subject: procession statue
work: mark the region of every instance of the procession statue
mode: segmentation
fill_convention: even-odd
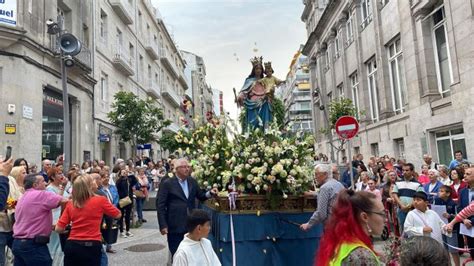
[[[275,88],[285,81],[280,80],[273,76],[274,72],[270,62],[262,63],[263,57],[255,57],[250,60],[252,64],[252,70],[250,74],[246,79],[242,88],[239,93],[237,100],[238,107],[243,107],[245,112],[245,117],[243,123],[243,129],[244,131],[255,128],[267,128],[273,119],[272,102],[274,98]]]

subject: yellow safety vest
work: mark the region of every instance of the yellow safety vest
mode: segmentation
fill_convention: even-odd
[[[377,260],[377,264],[380,265],[380,262],[376,254],[369,248],[364,244],[361,242],[357,242],[355,243],[345,243],[341,244],[337,253],[336,252],[336,257],[334,257],[331,261],[329,265],[332,266],[337,266],[341,265],[343,260],[350,255],[351,252],[355,249],[359,247],[361,247],[365,248],[371,252],[376,259]]]

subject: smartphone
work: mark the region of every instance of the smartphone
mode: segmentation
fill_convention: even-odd
[[[7,146],[6,151],[6,155],[4,161],[5,162],[9,160],[11,158],[12,148],[11,146]]]

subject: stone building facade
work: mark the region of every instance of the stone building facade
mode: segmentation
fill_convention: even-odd
[[[206,117],[206,112],[213,112],[213,95],[212,88],[207,84],[206,79],[206,67],[203,58],[190,52],[182,51],[184,57],[186,62],[186,67],[185,71],[189,81],[190,85],[189,95],[193,101],[194,105],[194,117],[197,121],[198,124],[203,124],[207,122]]]
[[[173,122],[165,131],[177,132],[181,124],[181,118],[183,114],[181,107],[188,86],[184,74],[185,63],[181,54],[167,30],[157,10],[149,0],[116,0],[112,1],[94,1],[95,29],[95,69],[94,74],[98,83],[96,87],[95,116],[95,157],[111,161],[117,158],[129,158],[133,147],[121,142],[118,135],[112,134],[115,129],[109,122],[107,116],[115,93],[122,90],[133,92],[141,98],[151,97],[163,110],[165,118]],[[152,148],[143,151],[155,159],[165,156],[156,143],[150,143]],[[106,141],[102,141],[99,137],[105,135],[112,136]]]
[[[474,26],[474,1],[440,0],[413,0],[409,1],[395,0],[366,0],[324,1],[303,0],[305,7],[301,18],[306,24],[309,37],[302,52],[310,58],[313,112],[316,128],[327,127],[327,104],[336,97],[351,98],[359,111],[360,129],[358,136],[353,140],[353,153],[361,153],[366,157],[387,155],[404,158],[420,167],[423,153],[431,154],[435,161],[446,164],[452,159],[456,150],[461,150],[467,159],[472,159],[474,147],[474,138],[467,133],[474,129],[473,107],[470,102],[474,92]],[[330,136],[315,130],[318,151],[331,155]],[[343,150],[343,156],[348,152]]]
[[[129,158],[134,148],[126,143],[121,143],[107,117],[115,93],[121,90],[130,91],[142,98],[151,97],[164,112],[166,119],[172,120],[172,125],[165,129],[172,132],[179,130],[182,111],[180,107],[188,86],[184,74],[185,63],[157,10],[149,0],[102,0],[98,1],[86,0],[81,1],[69,0],[41,1],[31,0],[9,0],[16,3],[16,23],[0,22],[0,118],[5,131],[0,132],[0,149],[8,145],[13,146],[13,157],[24,157],[29,161],[38,164],[43,158],[54,159],[63,152],[63,136],[62,93],[59,57],[56,53],[57,49],[56,38],[47,34],[46,20],[51,19],[56,22],[58,15],[64,16],[64,27],[66,31],[75,35],[82,43],[82,52],[74,57],[75,65],[67,69],[71,132],[71,162],[78,162],[93,159],[102,159],[111,164],[118,158]],[[156,160],[165,155],[156,143],[151,143],[151,149],[145,152]],[[7,106],[15,107],[15,112],[9,112]]]
[[[30,163],[40,163],[42,158],[54,159],[63,152],[63,108],[60,63],[57,53],[56,38],[47,34],[46,20],[51,19],[56,20],[58,13],[65,15],[64,27],[81,41],[83,48],[80,54],[75,57],[75,66],[68,69],[68,86],[71,128],[71,157],[75,160],[82,158],[83,151],[92,151],[94,147],[94,126],[92,118],[95,81],[93,71],[91,47],[93,36],[92,1],[48,1],[48,5],[43,1],[26,0],[22,1],[16,0],[16,25],[0,23],[0,117],[2,132],[0,132],[0,146],[2,150],[8,145],[13,146],[13,158],[25,157]],[[14,112],[7,112],[7,106],[16,107]]]

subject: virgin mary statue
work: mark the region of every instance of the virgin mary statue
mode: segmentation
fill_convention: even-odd
[[[245,131],[254,128],[266,128],[273,120],[271,103],[272,95],[267,95],[265,86],[261,81],[264,76],[263,70],[262,57],[255,57],[250,60],[252,64],[252,70],[250,74],[246,79],[242,88],[239,93],[238,100],[238,105],[244,107],[245,111],[245,117],[243,125],[243,130]]]

